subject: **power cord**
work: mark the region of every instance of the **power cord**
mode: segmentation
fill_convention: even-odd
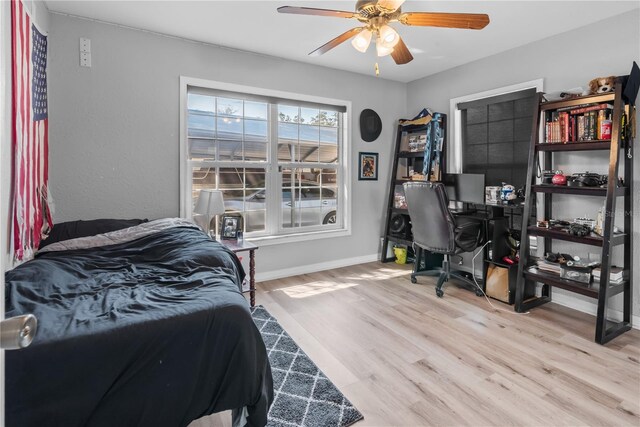
[[[475,260],[477,256],[481,254],[483,250],[488,244],[492,242],[491,240],[488,240],[472,258],[472,273],[473,281],[480,291],[485,298],[487,302],[492,308],[495,311],[501,311],[506,313],[519,315],[520,314],[529,314],[529,311],[523,313],[519,313],[514,311],[507,310],[497,307],[493,305],[483,289],[478,283],[475,276]]]

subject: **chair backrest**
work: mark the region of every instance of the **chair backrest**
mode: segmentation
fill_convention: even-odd
[[[415,244],[432,252],[447,254],[453,254],[456,248],[455,237],[455,220],[448,207],[448,198],[443,184],[427,182],[408,182],[403,184],[407,206],[411,220],[413,237]]]

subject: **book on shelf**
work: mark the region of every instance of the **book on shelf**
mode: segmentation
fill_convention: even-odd
[[[570,110],[568,114],[574,115],[578,114],[582,114],[586,112],[602,110],[608,109],[613,110],[614,106],[610,104],[596,104],[598,105],[594,105],[575,109]]]
[[[625,272],[622,268],[613,266],[610,268],[609,281],[612,284],[619,284],[625,281],[628,277],[628,272]],[[601,277],[601,268],[595,268],[592,272],[593,278],[594,276],[594,281],[600,281]]]
[[[536,262],[538,269],[544,271],[554,273],[559,275],[561,271],[561,267],[559,263],[554,263],[547,261],[543,259],[538,259]]]
[[[545,132],[544,143],[564,143],[596,141],[610,139],[611,122],[611,118],[613,114],[613,105],[603,103],[601,104],[586,106],[579,108],[549,111],[545,115]]]

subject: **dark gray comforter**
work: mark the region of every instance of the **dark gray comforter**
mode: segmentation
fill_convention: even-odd
[[[177,226],[130,242],[95,248],[46,253],[6,273],[6,317],[29,313],[38,317],[39,327],[33,343],[26,349],[6,353],[6,426],[165,426],[170,427],[185,426],[201,416],[233,408],[235,421],[252,426],[265,426],[273,394],[271,371],[264,344],[252,320],[248,305],[239,290],[244,271],[232,253],[197,229]],[[245,421],[242,412],[249,415]]]

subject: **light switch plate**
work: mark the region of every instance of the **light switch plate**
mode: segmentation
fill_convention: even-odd
[[[83,52],[81,52],[80,55],[80,66],[85,67],[91,67],[91,53]]]
[[[87,38],[80,38],[80,52],[85,52],[90,53],[91,51],[91,40]]]

